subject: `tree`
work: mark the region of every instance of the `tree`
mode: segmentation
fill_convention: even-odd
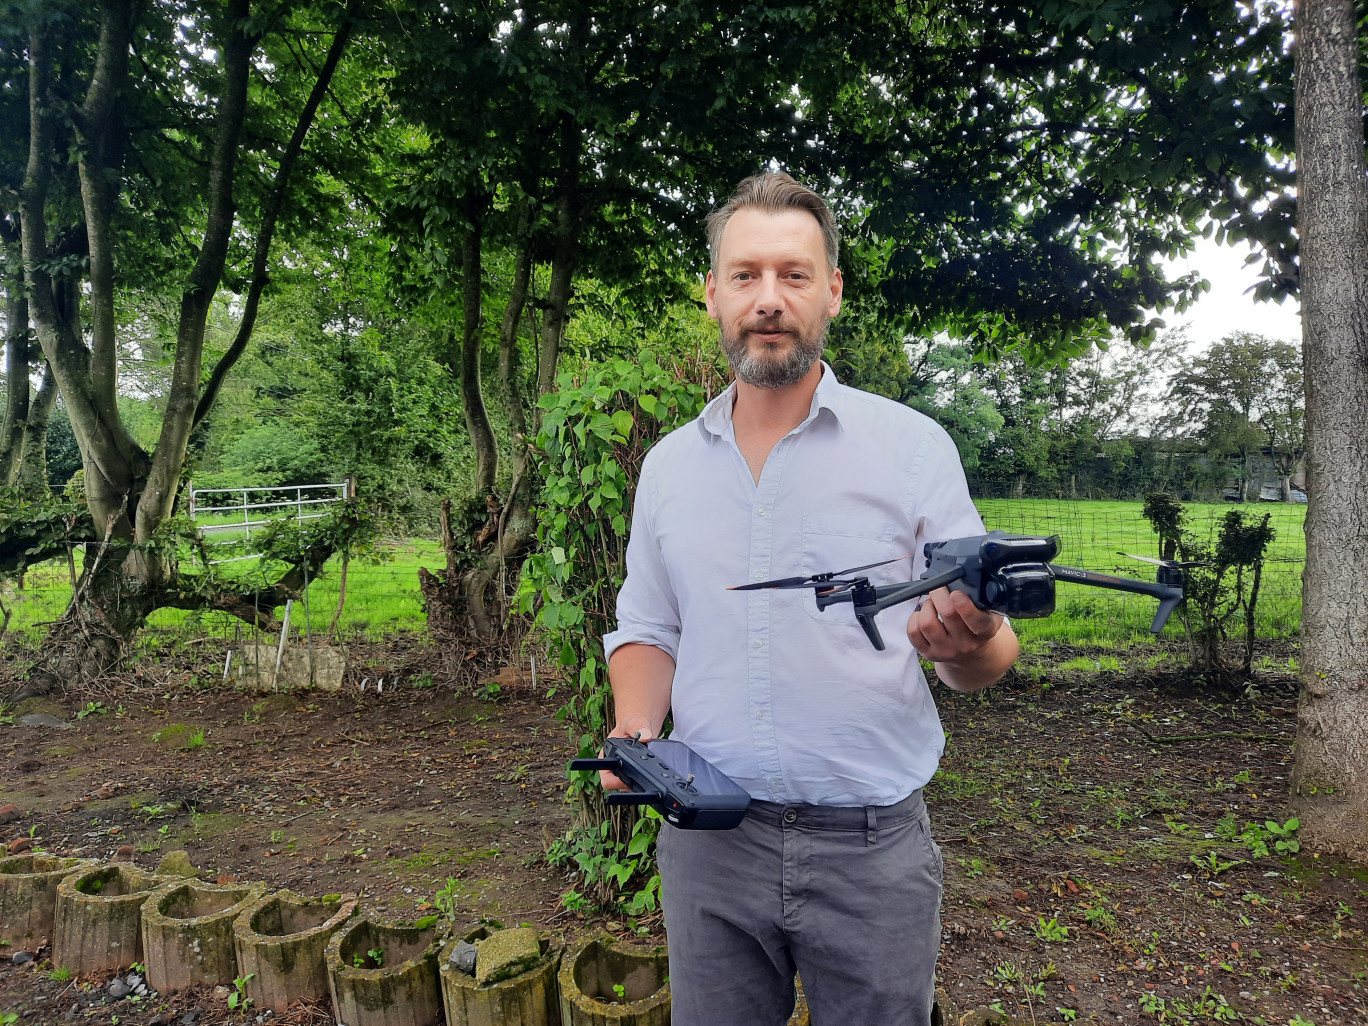
[[[1301,357],[1296,346],[1240,331],[1221,339],[1202,355],[1182,360],[1171,382],[1168,398],[1171,407],[1168,423],[1174,434],[1196,434],[1214,459],[1229,461],[1236,475],[1240,497],[1246,499],[1258,456],[1267,451],[1283,481],[1283,499],[1291,502],[1290,476],[1296,471],[1303,449],[1301,411],[1303,407]]]
[[[1296,118],[1302,306],[1308,452],[1307,564],[1304,576],[1299,715],[1292,780],[1293,802],[1306,837],[1319,848],[1368,862],[1368,681],[1368,520],[1364,515],[1364,497],[1368,492],[1368,447],[1364,446],[1363,410],[1368,409],[1368,177],[1365,173],[1364,94],[1360,73],[1365,25],[1351,0],[1299,0],[1296,10]]]
[[[392,43],[396,108],[431,140],[413,155],[422,172],[400,191],[395,230],[413,259],[415,288],[427,316],[450,324],[444,361],[460,384],[463,412],[475,456],[475,492],[462,519],[469,530],[466,561],[451,560],[444,585],[425,582],[430,604],[449,604],[485,638],[496,629],[485,595],[500,568],[520,557],[534,539],[534,472],[527,449],[538,428],[540,398],[554,388],[576,285],[591,279],[622,291],[623,299],[663,314],[668,302],[684,297],[697,267],[699,229],[707,209],[769,153],[797,148],[803,140],[791,90],[856,20],[834,3],[820,37],[811,5],[670,5],[582,0],[550,0],[531,4],[423,3],[398,20]],[[501,457],[492,411],[501,409],[509,425],[508,451]],[[498,386],[485,389],[485,352],[497,347]],[[524,306],[536,300],[536,335],[523,342]],[[528,295],[539,266],[547,273],[542,297]],[[501,302],[489,303],[492,284]]]
[[[107,0],[92,11],[75,3],[49,4],[22,12],[28,143],[18,203],[23,268],[32,322],[82,454],[87,514],[74,534],[46,537],[46,546],[0,537],[0,564],[46,559],[74,541],[87,545],[81,580],[26,690],[45,691],[99,674],[121,657],[123,644],[153,609],[166,605],[224,608],[256,623],[272,623],[271,613],[328,557],[330,545],[305,545],[281,580],[250,595],[182,575],[162,531],[173,516],[191,433],[211,408],[225,377],[250,340],[277,224],[300,194],[293,169],[346,46],[355,12],[331,5],[254,8],[249,0],[139,8],[129,0]],[[136,441],[121,415],[118,401],[119,299],[131,284],[154,290],[178,289],[170,381],[156,444],[150,451]],[[232,345],[211,370],[203,365],[206,319],[225,277],[243,287],[243,312]],[[170,233],[196,217],[204,227],[194,241]],[[249,226],[237,218],[244,208],[251,213]]]

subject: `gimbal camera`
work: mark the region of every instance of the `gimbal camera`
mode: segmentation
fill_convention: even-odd
[[[1156,583],[1053,564],[1060,547],[1059,536],[1018,536],[995,530],[983,535],[925,544],[927,568],[916,582],[873,586],[866,577],[844,577],[894,560],[800,578],[791,578],[738,586],[729,590],[813,588],[819,611],[839,602],[852,602],[856,618],[877,651],[886,649],[874,619],[880,611],[943,587],[966,593],[978,608],[1017,618],[1042,618],[1055,610],[1055,584],[1057,580],[1152,596],[1161,601],[1150,630],[1157,635],[1184,596],[1181,563],[1161,562]]]

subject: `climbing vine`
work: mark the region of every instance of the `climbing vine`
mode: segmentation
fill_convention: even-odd
[[[713,365],[658,361],[648,356],[640,362],[618,360],[592,368],[581,376],[561,374],[557,391],[541,397],[542,425],[536,442],[544,483],[538,508],[538,548],[526,563],[519,593],[519,609],[531,615],[560,671],[560,681],[551,691],[562,699],[557,716],[567,725],[579,756],[594,756],[615,719],[601,637],[613,627],[616,595],[625,575],[625,556],[633,498],[644,455],[657,439],[696,416],[721,381]],[[606,807],[595,773],[572,773],[570,793],[581,809],[580,823],[552,846],[549,858],[578,872],[588,897],[572,891],[567,903],[621,904],[630,915],[654,910],[659,884],[652,867],[658,817],[638,815],[634,807]]]

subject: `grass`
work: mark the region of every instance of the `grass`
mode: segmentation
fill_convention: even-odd
[[[1157,541],[1137,502],[1026,500],[981,500],[978,504],[988,529],[999,528],[1013,533],[1060,534],[1062,545],[1058,563],[1153,580],[1152,567],[1119,554],[1157,555]],[[444,566],[444,556],[437,542],[410,538],[385,546],[382,562],[353,560],[349,568],[346,602],[338,627],[345,635],[376,640],[395,633],[423,631],[425,624],[417,576],[419,566],[435,569]],[[1068,584],[1058,586],[1056,612],[1049,618],[1015,621],[1026,653],[1041,653],[1057,642],[1127,647],[1127,660],[1144,660],[1156,603],[1151,599]],[[1306,506],[1269,503],[1237,507],[1230,504],[1193,504],[1188,507],[1192,528],[1201,535],[1231,508],[1272,516],[1277,533],[1265,571],[1258,626],[1260,638],[1283,638],[1295,635],[1300,626],[1300,579],[1306,546],[1302,527]],[[0,600],[14,613],[9,631],[33,645],[41,640],[44,624],[60,617],[71,593],[68,567],[60,560],[31,569],[22,590],[0,592]],[[180,639],[201,636],[236,637],[247,628],[225,614],[162,609],[149,618],[148,644],[167,634]],[[307,631],[319,639],[328,629],[337,605],[340,558],[335,556],[308,590],[308,602],[297,602],[291,614],[292,626],[301,638]],[[254,561],[225,564],[222,572],[241,579],[262,572]],[[1163,634],[1168,639],[1182,638],[1183,627],[1175,616]]]
[[[418,587],[417,568],[437,569],[445,566],[445,557],[438,543],[414,538],[385,546],[383,562],[353,560],[349,566],[345,607],[339,622],[339,630],[349,635],[376,639],[398,632],[423,630],[426,623]],[[60,617],[71,595],[70,575],[65,562],[51,562],[30,569],[22,589],[0,595],[0,600],[14,612],[9,631],[32,644],[40,641],[46,624]],[[319,639],[328,629],[336,610],[339,582],[340,556],[335,556],[325,565],[324,575],[309,585],[307,602],[297,601],[291,613],[291,627],[303,636],[306,629]],[[235,636],[241,621],[222,613],[161,609],[148,618],[152,634]],[[248,561],[225,566],[225,575],[243,580],[260,571],[255,563]]]

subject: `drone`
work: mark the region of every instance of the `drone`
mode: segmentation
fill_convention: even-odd
[[[1051,563],[1060,550],[1060,536],[1022,536],[995,530],[982,535],[929,543],[923,547],[927,567],[917,581],[875,586],[864,576],[848,576],[908,557],[901,557],[837,571],[736,586],[727,590],[812,589],[818,610],[823,610],[837,603],[851,602],[856,619],[876,651],[886,649],[874,618],[880,611],[943,587],[966,593],[978,608],[1017,618],[1042,618],[1054,613],[1056,580],[1151,596],[1160,602],[1150,630],[1157,635],[1184,597],[1184,570],[1198,563],[1132,557],[1159,565],[1155,583]]]

